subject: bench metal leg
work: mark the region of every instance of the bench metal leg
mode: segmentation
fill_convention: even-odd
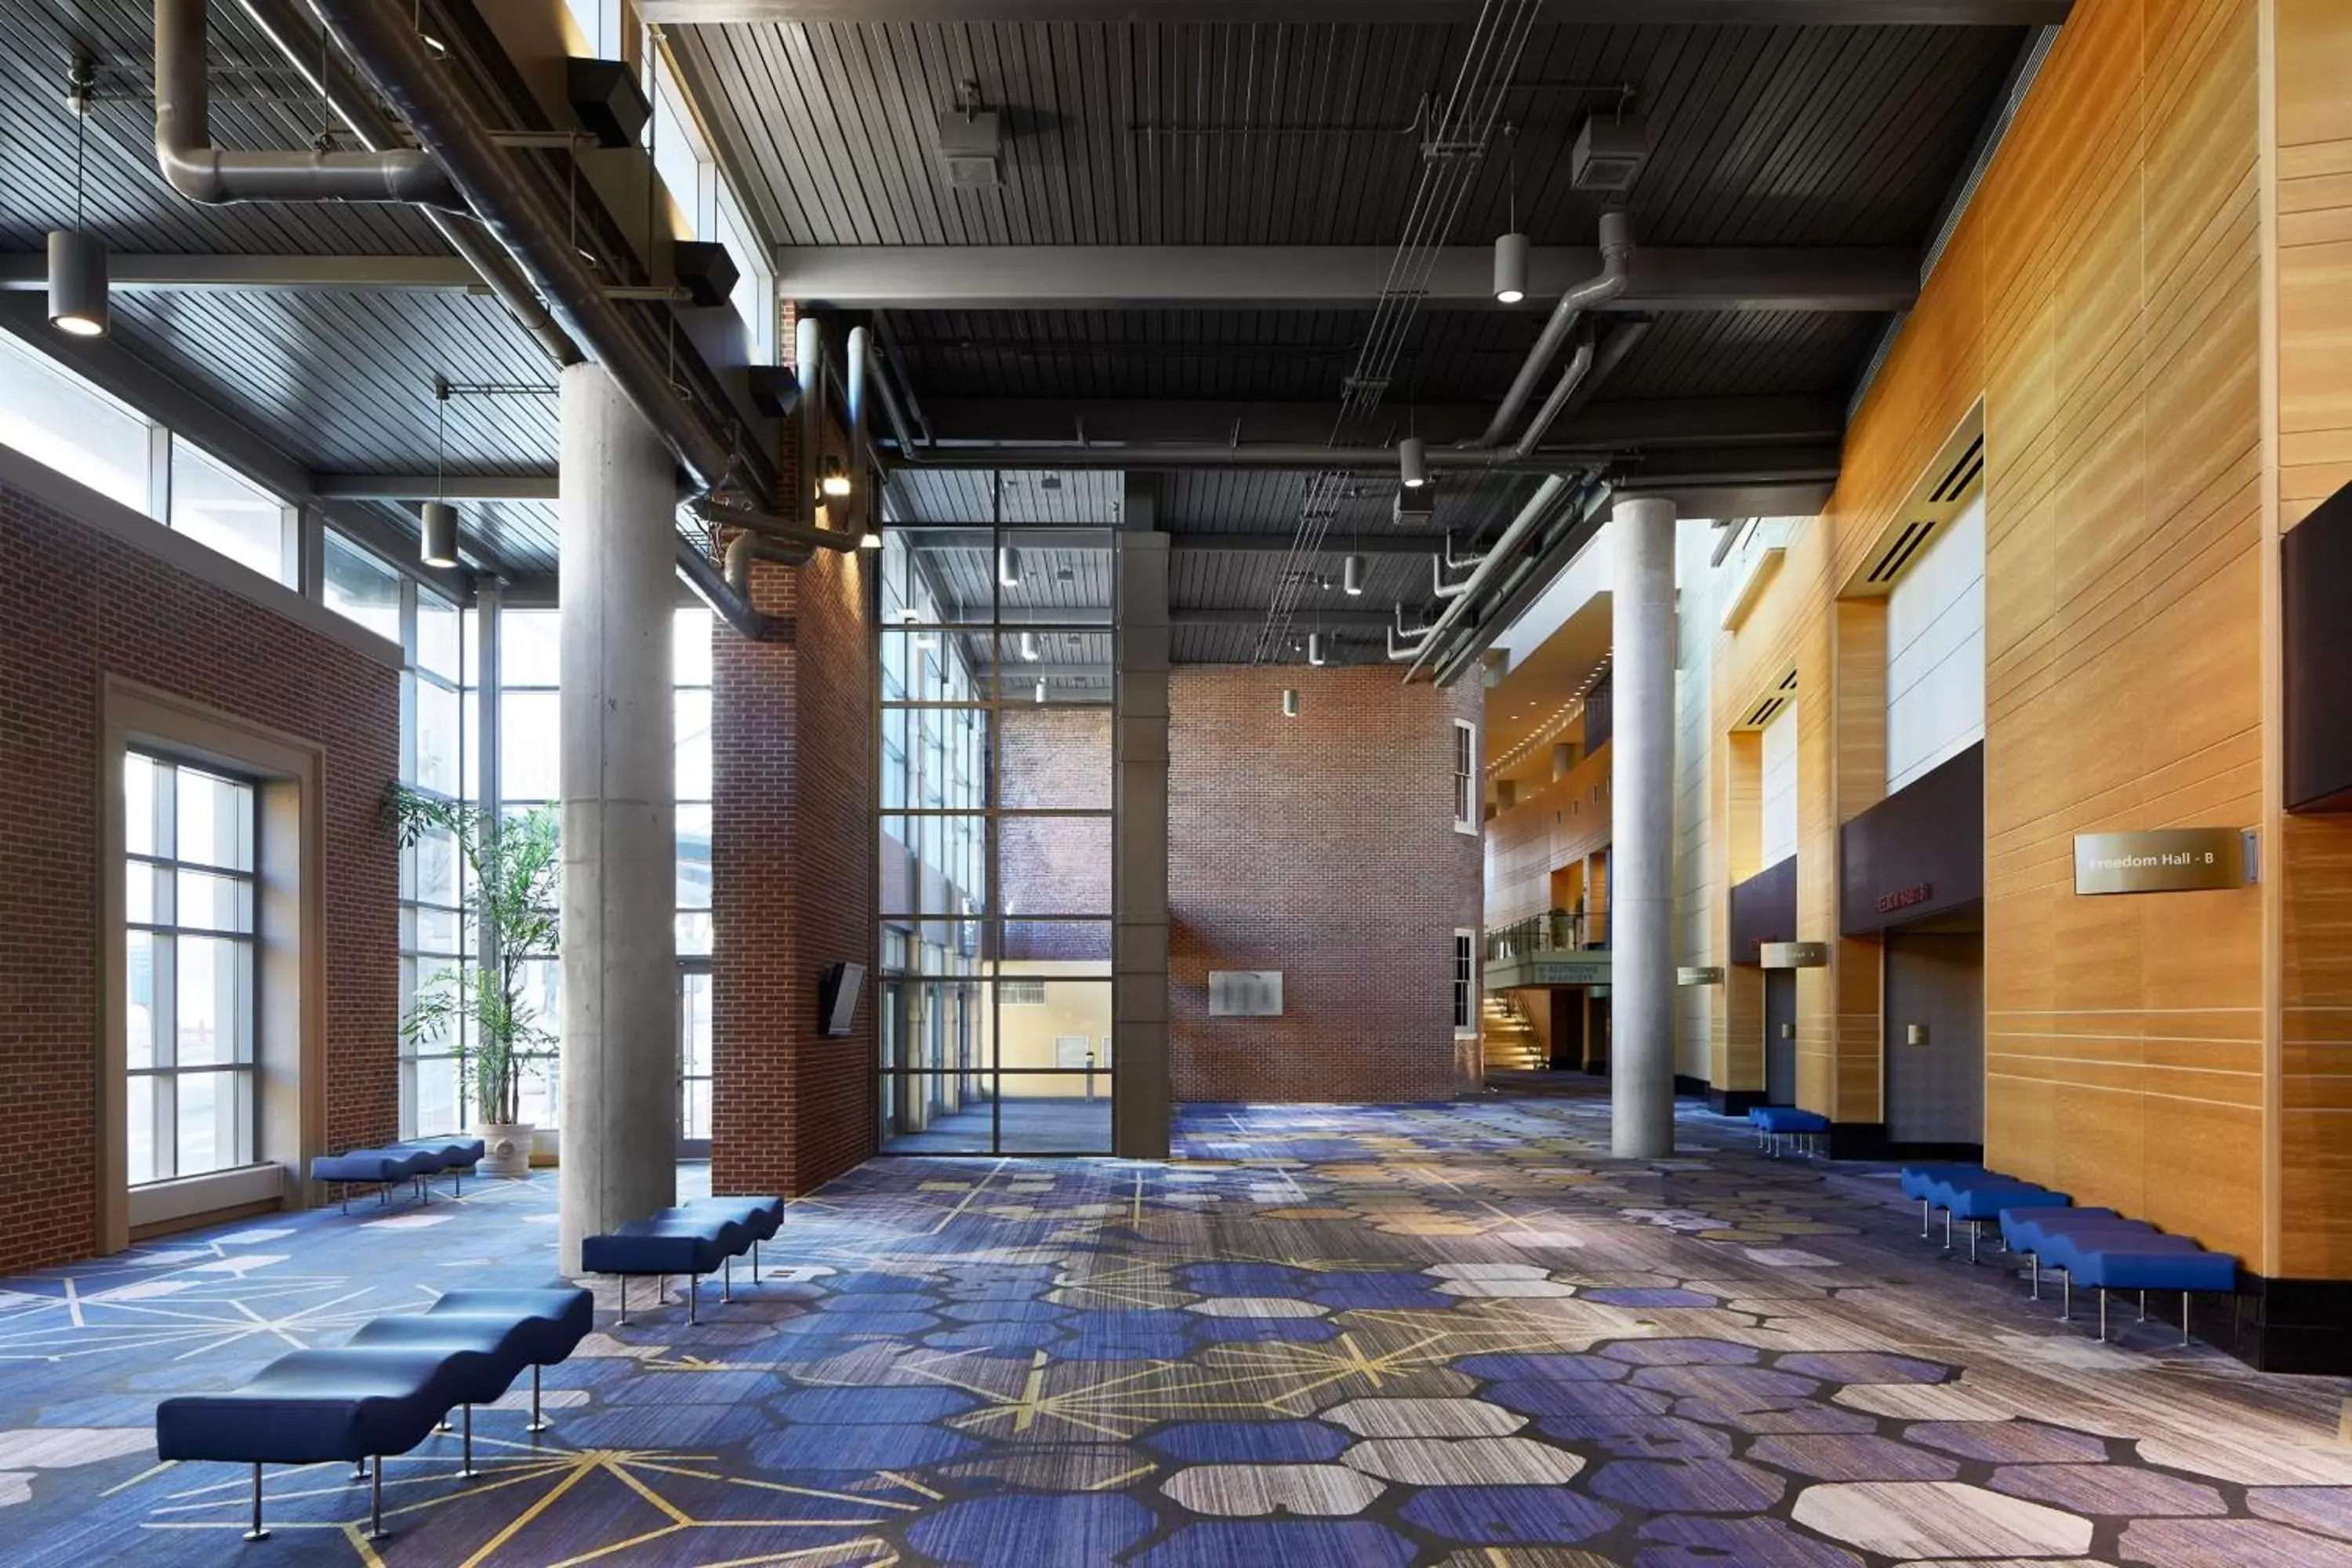
[[[1969,1262],[1972,1267],[1978,1265],[1980,1222],[1972,1218],[1968,1223],[1968,1230],[1969,1247]]]
[[[1929,1200],[1924,1197],[1921,1200],[1921,1221],[1922,1226],[1920,1234],[1923,1239],[1931,1239],[1931,1205]]]
[[[369,1465],[368,1459],[364,1455],[354,1460],[354,1468],[351,1479],[353,1482],[367,1479]]]
[[[462,1407],[461,1468],[458,1474],[461,1479],[471,1479],[478,1474],[473,1465],[471,1446],[472,1405],[468,1404]]]
[[[341,1212],[347,1216],[349,1210],[349,1183],[338,1184],[340,1190],[340,1199]]]
[[[2030,1253],[2029,1257],[2032,1264],[2030,1300],[2040,1300],[2040,1268],[2038,1253]]]
[[[2181,1319],[2183,1333],[2180,1344],[2183,1349],[2191,1345],[2192,1338],[2189,1330],[2190,1304],[2190,1291],[2182,1290],[2182,1309]]]
[[[532,1397],[530,1422],[526,1426],[526,1432],[536,1433],[549,1429],[551,1424],[543,1419],[541,1405],[541,1368],[534,1363],[531,1372]]]
[[[2061,1268],[2063,1285],[2061,1321],[2071,1321],[2071,1270]]]
[[[690,1325],[698,1324],[698,1275],[689,1274],[689,1316],[688,1321]]]
[[[384,1527],[383,1521],[383,1498],[382,1491],[383,1460],[380,1455],[371,1473],[371,1518],[366,1538],[373,1542],[387,1539],[390,1533]]]
[[[242,1536],[248,1543],[268,1540],[270,1531],[264,1526],[262,1496],[263,1479],[263,1467],[258,1461],[252,1465],[251,1491],[251,1526]]]
[[[462,1169],[453,1169],[453,1184],[455,1195],[462,1196]]]
[[[759,1256],[759,1243],[755,1238],[751,1244],[751,1254],[752,1283],[756,1285],[759,1281],[760,1266]]]
[[[2098,1288],[2098,1320],[2097,1339],[2104,1343],[2107,1336],[2107,1318],[2108,1292],[2105,1288]]]
[[[722,1258],[722,1302],[731,1303],[731,1257]]]
[[[388,1194],[389,1188],[388,1184],[380,1182],[378,1184],[380,1207],[388,1206],[389,1202]]]
[[[1944,1211],[1944,1249],[1948,1252],[1953,1247],[1953,1214],[1948,1208]]]
[[[626,1314],[628,1275],[624,1274],[617,1276],[619,1286],[619,1305],[616,1326],[626,1326],[628,1321]]]

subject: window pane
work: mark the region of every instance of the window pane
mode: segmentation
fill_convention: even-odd
[[[461,794],[462,717],[459,696],[455,689],[421,674],[415,679],[415,752],[412,782],[420,788],[453,798]]]
[[[560,634],[558,611],[542,609],[502,610],[498,617],[499,652],[501,683],[510,687],[553,687],[558,684],[560,666]]]
[[[460,900],[462,863],[456,836],[438,828],[424,831],[408,852],[413,868],[413,898],[420,903],[454,908]]]
[[[1000,1150],[1008,1152],[1103,1153],[1110,1150],[1111,1106],[1108,1074],[1006,1074],[999,1079],[997,1110],[1001,1130]]]
[[[678,957],[709,957],[714,950],[714,929],[711,915],[706,910],[683,910],[675,917],[676,952]]]
[[[543,802],[556,800],[561,791],[559,744],[560,700],[554,692],[509,692],[501,695],[499,729],[501,791],[506,801]]]
[[[172,443],[171,527],[272,579],[284,581],[286,504],[280,500],[243,479],[186,442],[175,437]]]
[[[247,878],[183,869],[176,874],[176,923],[184,928],[234,933],[250,933],[254,928],[254,884]]]
[[[683,219],[683,237],[693,238],[700,237],[699,187],[701,166],[683,118],[674,104],[674,92],[666,69],[656,70],[652,119],[652,147],[656,171]]]
[[[673,635],[673,684],[679,686],[709,686],[713,680],[712,656],[714,616],[708,608],[690,608],[675,611]]]
[[[250,1122],[246,1111],[251,1100],[249,1074],[242,1071],[185,1073],[176,1077],[177,1121],[176,1174],[190,1175],[250,1163]]]
[[[461,650],[461,612],[436,595],[420,588],[417,596],[417,617],[415,661],[417,666],[456,684],[463,679],[464,665]]]
[[[156,792],[159,785],[157,766],[151,759],[131,752],[124,758],[124,847],[129,854],[158,854],[156,840],[157,811]]]
[[[399,574],[331,531],[326,534],[323,560],[324,596],[327,605],[365,627],[396,643],[400,638]]]
[[[175,1037],[177,1065],[184,1067],[251,1060],[252,944],[247,941],[184,936],[173,942],[177,969]]]
[[[454,1133],[462,1128],[458,1101],[458,1062],[453,1056],[420,1058],[413,1064],[415,1113],[415,1137]]]
[[[712,798],[713,759],[710,729],[712,693],[708,689],[687,689],[675,692],[676,800],[701,801]]]
[[[1111,914],[1111,819],[1108,817],[1005,817],[998,825],[1002,909],[1005,914]]]
[[[157,1179],[154,1111],[159,1087],[168,1080],[138,1076],[128,1082],[128,1177],[130,1184],[142,1184]]]
[[[126,1028],[127,1067],[136,1069],[155,1066],[154,1051],[159,950],[168,951],[169,938],[159,939],[148,932],[133,931],[127,934],[126,990]],[[163,962],[168,994],[168,956]],[[134,1083],[132,1095],[135,1101],[140,1086]]]
[[[892,1153],[962,1153],[989,1152],[992,1142],[992,1109],[982,1086],[965,1082],[959,1075],[920,1074],[886,1077],[883,1148]]]
[[[0,338],[0,445],[10,447],[142,514],[152,515],[151,425],[32,351]]]
[[[677,810],[677,866],[676,896],[677,907],[682,910],[709,910],[711,902],[711,834],[712,808],[709,805],[681,805]]]
[[[247,871],[253,869],[253,792],[247,784],[183,766],[173,770],[177,798],[175,858],[182,861]]]

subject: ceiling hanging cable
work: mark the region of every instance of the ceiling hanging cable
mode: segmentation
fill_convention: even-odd
[[[1342,384],[1341,402],[1328,447],[1340,447],[1376,414],[1442,251],[1456,226],[1474,182],[1475,166],[1492,139],[1509,83],[1538,10],[1539,0],[1484,0],[1444,102],[1429,110],[1422,149],[1422,169],[1353,370]],[[1298,521],[1266,620],[1261,627],[1252,662],[1265,663],[1286,648],[1307,567],[1320,552],[1349,479],[1345,470],[1320,469],[1308,476],[1302,489]]]

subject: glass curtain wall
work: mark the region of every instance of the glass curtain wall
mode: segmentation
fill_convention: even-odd
[[[403,639],[407,654],[403,692],[402,781],[415,790],[447,799],[473,797],[471,711],[464,700],[469,665],[459,609],[428,589],[410,584]],[[401,870],[401,996],[404,1017],[419,989],[438,973],[471,963],[474,938],[468,913],[468,875],[453,836],[438,830],[426,832],[403,854]],[[462,1053],[471,1045],[470,1025],[454,1024],[430,1036],[400,1039],[402,1135],[411,1137],[457,1134],[472,1121],[461,1070]],[[331,547],[328,563],[331,589],[335,576],[335,555]]]
[[[703,1158],[710,1151],[712,984],[711,845],[714,756],[712,732],[712,653],[715,621],[709,609],[698,607],[677,610],[674,621],[674,658],[677,834],[676,931],[678,973],[679,1152]]]
[[[929,510],[991,515],[989,525],[934,525],[909,517],[886,525],[881,560],[877,1002],[882,1148],[890,1152],[1081,1153],[1108,1152],[1115,1074],[1111,1018],[1111,658],[1117,475],[961,475]]]
[[[124,757],[128,1179],[135,1186],[255,1163],[257,1104],[254,1065],[258,991],[257,904],[257,794],[251,783],[135,752]]]
[[[503,817],[556,803],[560,798],[560,636],[558,612],[552,608],[501,608],[498,613],[498,803]],[[520,1119],[541,1128],[557,1127],[560,1104],[560,1050],[552,1047],[533,1058],[521,1084]],[[560,1033],[562,1015],[560,958],[529,960],[521,966],[523,990],[543,1027]]]

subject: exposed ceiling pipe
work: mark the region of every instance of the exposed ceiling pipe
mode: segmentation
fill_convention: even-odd
[[[1500,445],[1517,422],[1537,385],[1581,314],[1621,295],[1628,284],[1633,247],[1630,215],[1620,210],[1601,214],[1599,227],[1602,271],[1562,294],[1485,432],[1468,446],[1485,449]],[[1565,375],[1521,445],[1531,447],[1559,411],[1557,404],[1573,379]]]
[[[358,153],[313,151],[225,152],[209,144],[206,0],[155,0],[154,139],[158,163],[166,182],[184,198],[207,205],[255,201],[400,203],[467,212],[467,203],[443,166],[428,153],[408,149]]]
[[[1478,590],[1512,554],[1524,538],[1549,516],[1570,489],[1570,480],[1557,474],[1548,477],[1483,558],[1465,584],[1462,595],[1445,601],[1436,620],[1428,627],[1403,675],[1408,682],[1421,668],[1444,633],[1465,612]]]
[[[847,514],[848,531],[863,539],[878,527],[878,510],[873,490],[879,474],[866,466],[868,450],[868,384],[874,371],[870,334],[865,326],[855,326],[846,337],[845,405],[852,489]]]
[[[740,484],[763,507],[781,500],[778,466],[758,444],[738,443],[735,433],[676,394],[664,355],[611,298],[568,237],[564,216],[492,134],[455,85],[455,74],[427,54],[406,9],[389,0],[313,0],[329,28],[428,150],[440,160],[459,192],[583,349],[613,375],[616,384],[708,490]]]
[[[821,548],[843,552],[856,550],[859,537],[856,532],[819,527],[777,513],[730,504],[707,494],[689,502],[688,510],[707,525],[743,530],[769,542],[800,547],[797,563],[804,563],[812,551]]]
[[[690,587],[740,634],[752,640],[763,640],[774,627],[771,619],[752,607],[746,590],[739,590],[707,559],[700,548],[688,539],[680,536],[675,541],[674,556],[679,574],[686,578]]]
[[[303,0],[240,0],[243,9],[290,65],[364,145],[377,153],[398,150],[402,141],[395,127],[340,60],[328,56]],[[479,233],[468,212],[463,219],[429,206],[422,211],[446,242],[476,272],[520,324],[533,335],[559,367],[579,363],[584,358],[508,256]]]
[[[793,369],[803,389],[798,405],[797,493],[780,509],[787,515],[808,524],[814,521],[821,493],[822,457],[829,386],[824,369],[823,323],[814,314],[801,316],[796,322]]]

